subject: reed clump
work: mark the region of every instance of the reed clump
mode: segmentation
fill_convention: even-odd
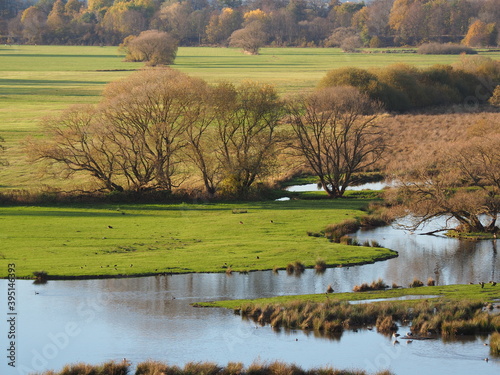
[[[490,352],[491,354],[496,356],[500,356],[500,332],[495,332],[491,334],[489,344],[490,348]]]
[[[330,367],[314,368],[309,370],[305,370],[294,364],[288,364],[278,361],[268,363],[256,362],[253,363],[245,369],[242,363],[230,362],[224,367],[218,365],[210,362],[192,362],[188,363],[182,368],[155,361],[150,360],[138,364],[136,370],[135,375],[367,375],[368,373],[363,370],[340,370]],[[124,362],[123,365],[112,362],[108,362],[103,365],[96,366],[87,364],[66,365],[61,372],[47,371],[33,375],[123,375],[127,374],[131,375],[130,368],[130,364]],[[375,373],[377,375],[391,375],[392,373],[386,370]],[[126,373],[121,372],[126,367]]]
[[[373,290],[383,290],[387,288],[389,286],[380,278],[377,280],[372,282],[371,284],[363,283],[359,285],[354,286],[353,291],[356,292],[361,292]]]
[[[424,284],[421,280],[414,278],[414,279],[409,285],[410,289],[411,288],[421,287],[425,285]]]
[[[348,219],[336,224],[329,224],[325,229],[325,237],[334,242],[339,242],[341,238],[345,236],[350,233],[356,232],[361,226],[358,220],[354,219]]]
[[[433,301],[409,302],[404,301],[397,303],[385,302],[358,304],[350,304],[345,301],[339,301],[328,299],[324,302],[294,301],[281,304],[245,304],[240,307],[242,316],[252,319],[262,325],[269,324],[275,328],[312,330],[324,334],[338,333],[350,328],[375,325],[378,331],[388,333],[397,330],[397,322],[412,325],[412,331],[418,335],[439,334],[448,337],[465,334],[488,333],[500,330],[500,315],[495,315],[482,311],[483,303],[475,301],[467,301],[453,302],[442,299]]]
[[[321,258],[317,258],[315,264],[314,269],[315,269],[317,273],[321,273],[325,272],[326,268],[327,268],[327,264],[325,260]]]

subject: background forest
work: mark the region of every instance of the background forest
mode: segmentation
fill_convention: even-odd
[[[232,38],[244,38],[259,41],[262,45],[275,46],[309,46],[342,47],[348,50],[359,47],[379,47],[417,45],[427,42],[460,42],[469,46],[495,46],[499,44],[498,27],[500,23],[500,0],[376,0],[364,2],[348,2],[316,0],[125,0],[0,0],[0,40],[4,43],[90,45],[118,45],[128,36],[152,29],[168,32],[177,39],[181,46],[215,45],[228,46]]]

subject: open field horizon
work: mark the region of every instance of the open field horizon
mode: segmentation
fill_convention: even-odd
[[[69,189],[75,188],[66,181],[58,180],[52,175],[41,175],[26,158],[22,143],[28,135],[36,136],[40,134],[39,123],[44,117],[57,114],[72,105],[98,102],[104,86],[108,83],[126,77],[134,71],[145,67],[143,63],[123,62],[124,55],[115,47],[57,46],[25,46],[11,45],[0,47],[0,99],[0,136],[4,137],[7,150],[4,156],[11,165],[0,168],[0,189],[5,190],[44,188],[49,185]],[[236,83],[246,80],[258,81],[274,85],[281,94],[285,95],[313,89],[326,72],[335,68],[350,66],[366,68],[381,67],[396,63],[406,63],[421,67],[437,64],[449,64],[460,60],[460,55],[424,55],[404,53],[345,53],[337,48],[263,48],[258,56],[245,55],[238,48],[190,47],[180,47],[173,67],[188,74],[202,78],[209,82],[226,81]],[[500,58],[500,52],[479,53],[495,59]]]

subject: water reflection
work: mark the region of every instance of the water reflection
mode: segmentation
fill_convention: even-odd
[[[18,371],[13,372],[3,360],[0,364],[0,374],[16,375],[49,369],[60,369],[65,363],[82,361],[93,363],[126,357],[135,363],[151,358],[180,365],[190,361],[214,361],[224,365],[229,361],[242,361],[246,366],[256,360],[266,361],[279,360],[298,364],[304,367],[332,366],[340,368],[363,368],[371,372],[388,367],[397,374],[445,373],[468,374],[480,371],[484,374],[498,374],[500,363],[494,360],[485,363],[482,359],[488,356],[487,337],[470,337],[465,340],[446,342],[435,340],[394,347],[390,339],[371,331],[347,332],[332,338],[317,338],[315,333],[298,331],[274,331],[269,327],[258,327],[227,310],[194,308],[189,304],[197,301],[317,293],[324,293],[330,283],[336,292],[351,291],[354,285],[382,278],[388,284],[408,285],[415,277],[425,281],[432,276],[440,285],[484,281],[497,279],[496,269],[500,266],[496,241],[470,242],[435,236],[422,236],[388,227],[367,231],[359,231],[355,235],[360,241],[376,239],[381,245],[399,251],[399,257],[383,262],[355,267],[330,268],[320,275],[309,269],[299,276],[289,276],[283,271],[276,274],[269,271],[244,274],[194,274],[140,278],[70,281],[51,281],[43,285],[36,285],[29,281],[18,281]],[[0,287],[5,291],[7,280],[0,280]],[[1,331],[6,332],[6,323],[2,321]],[[2,344],[6,347],[6,335],[2,335]]]

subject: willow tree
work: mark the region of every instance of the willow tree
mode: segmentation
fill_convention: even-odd
[[[204,113],[196,110],[201,99],[205,82],[171,69],[152,69],[133,74],[126,79],[108,84],[104,91],[104,96],[98,106],[73,107],[64,114],[45,120],[45,139],[30,141],[29,153],[36,159],[42,159],[62,165],[71,173],[82,171],[88,172],[100,182],[106,190],[129,190],[142,191],[151,189],[169,191],[178,186],[184,179],[183,169],[186,158],[184,152],[188,143],[185,133],[190,123],[196,121]]]
[[[268,175],[275,164],[281,141],[281,136],[278,129],[284,113],[282,103],[275,88],[269,85],[250,82],[245,82],[238,86],[225,83],[219,85],[213,92],[215,115],[215,124],[217,131],[217,143],[214,150],[222,166],[222,171],[226,187],[230,190],[239,198],[245,198],[248,194],[255,181]]]
[[[347,188],[355,182],[355,174],[368,168],[380,159],[386,147],[381,129],[376,121],[379,115],[380,105],[373,101],[353,87],[332,87],[319,90],[305,97],[293,101],[290,105],[291,122],[296,138],[293,146],[318,177],[323,188],[331,198],[337,198],[343,196]]]

